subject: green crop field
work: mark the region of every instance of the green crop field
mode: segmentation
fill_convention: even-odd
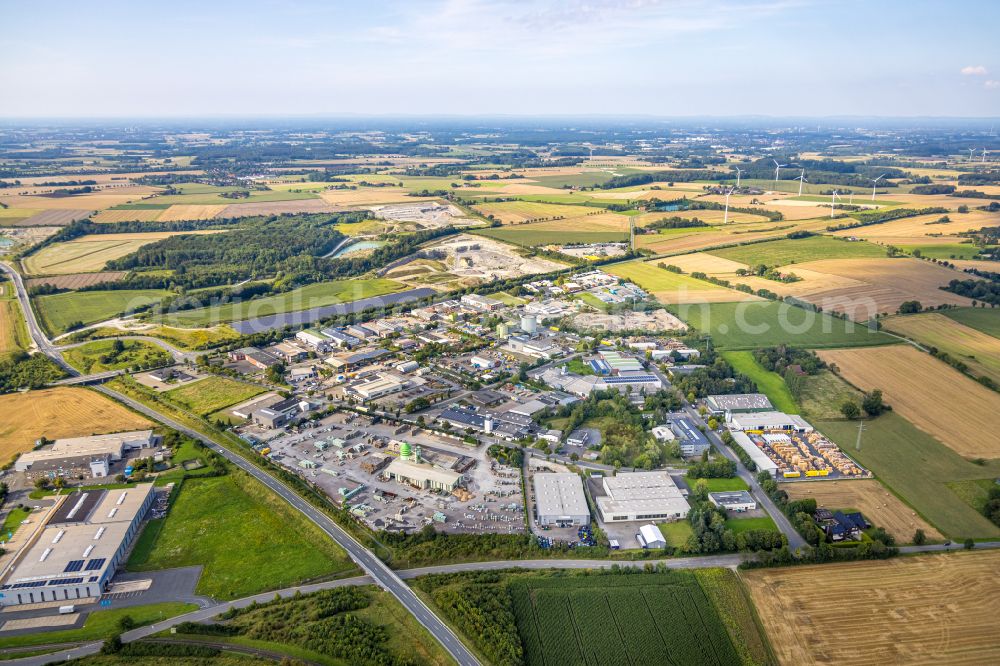
[[[265,391],[265,389],[256,385],[248,384],[223,377],[210,376],[204,379],[164,392],[163,396],[190,411],[203,416],[246,400]]]
[[[751,351],[730,351],[722,354],[726,361],[738,372],[746,376],[755,382],[760,392],[764,393],[778,411],[794,414],[799,414],[799,408],[787,385],[782,377],[776,373],[765,369],[755,359]]]
[[[720,296],[711,300],[723,300],[722,295],[727,294],[735,301],[748,298],[747,294],[682,274],[666,270],[653,263],[636,260],[604,266],[605,271],[618,277],[632,281],[643,289],[654,294],[658,292],[674,292],[683,291],[707,293],[715,292]]]
[[[865,423],[861,450],[855,449],[858,427],[857,422],[841,421],[815,422],[815,426],[865,467],[871,470],[886,486],[944,534],[954,539],[1000,537],[1000,528],[981,515],[949,487],[949,483],[1000,477],[1000,460],[991,460],[980,466],[963,458],[895,413],[888,413]]]
[[[810,420],[826,420],[843,418],[839,408],[848,400],[853,400],[859,404],[861,400],[860,392],[845,382],[832,372],[828,370],[823,370],[815,375],[808,375],[802,378],[802,388],[799,400],[803,414]]]
[[[219,599],[230,599],[290,586],[302,581],[338,575],[355,569],[346,554],[316,526],[253,478],[241,471],[233,471],[224,476],[184,481],[165,518],[152,520],[138,541],[128,563],[129,570],[144,571],[198,565],[205,565],[196,591]]]
[[[114,352],[114,340],[101,340],[74,347],[63,352],[64,359],[72,366],[84,374],[89,374],[136,367],[147,368],[169,364],[172,360],[171,354],[154,343],[138,340],[122,340],[123,350],[119,352]]]
[[[529,220],[554,219],[580,216],[595,212],[595,208],[586,208],[578,206],[546,203],[522,201],[491,202],[478,204],[472,208],[485,216],[493,215],[497,219],[506,223],[510,221],[519,222]]]
[[[942,313],[946,316],[965,325],[997,338],[1000,338],[1000,309],[986,308],[969,308],[944,309]]]
[[[157,302],[171,293],[165,290],[148,289],[144,290],[77,291],[34,297],[33,303],[42,324],[50,334],[64,333],[72,322],[81,322],[86,325],[103,321]]]
[[[934,244],[900,245],[900,249],[913,255],[915,250],[919,250],[921,256],[926,258],[943,259],[976,259],[982,249],[971,243],[948,243],[944,244]]]
[[[765,264],[769,266],[781,266],[824,259],[870,258],[887,257],[886,249],[877,245],[861,241],[849,241],[827,236],[812,236],[801,239],[785,239],[709,251],[712,255],[751,265]]]
[[[171,313],[165,316],[164,321],[171,326],[190,327],[201,327],[215,324],[319,307],[393,293],[405,289],[405,284],[387,279],[352,279],[311,284],[285,293],[218,306]]]
[[[278,190],[262,191],[252,190],[248,197],[238,198],[231,198],[220,195],[225,192],[232,192],[241,189],[236,187],[215,188],[210,185],[181,185],[183,194],[158,196],[154,199],[155,203],[162,205],[223,205],[245,203],[256,203],[311,199],[319,198],[317,194],[305,191],[293,192],[285,190]],[[199,192],[195,188],[209,188]]]
[[[757,517],[739,517],[739,514],[729,514],[732,516],[725,521],[725,527],[731,530],[736,534],[753,530],[762,530],[777,531],[777,527],[773,520],[769,516]]]
[[[628,234],[624,232],[610,231],[606,232],[600,231],[581,232],[548,230],[532,230],[529,225],[518,225],[511,227],[492,228],[476,230],[472,232],[502,241],[528,247],[554,244],[620,242],[627,240]]]
[[[703,480],[707,487],[709,492],[720,492],[744,490],[748,490],[748,486],[743,480],[738,477],[728,478],[715,478],[697,479],[689,477],[685,477],[685,481],[692,489],[696,483]]]
[[[699,331],[710,334],[716,347],[722,350],[744,350],[784,344],[814,348],[864,346],[897,343],[896,339],[853,322],[810,311],[785,303],[769,301],[668,306],[670,310]]]
[[[515,580],[509,585],[517,627],[522,639],[525,664],[618,664],[622,663],[735,664],[739,658],[720,615],[691,572],[554,578],[540,577]]]

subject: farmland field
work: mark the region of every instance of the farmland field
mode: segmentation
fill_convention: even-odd
[[[899,414],[938,439],[962,456],[992,458],[1000,458],[1000,438],[987,435],[995,430],[995,415],[1000,412],[1000,395],[963,375],[943,362],[908,345],[900,345],[880,350],[829,350],[818,352],[824,361],[837,366],[837,371],[850,383],[863,390],[882,389],[886,401]]]
[[[809,420],[816,419],[828,420],[842,418],[840,407],[846,400],[853,400],[860,405],[860,393],[829,370],[822,370],[814,375],[808,375],[802,378],[802,387],[799,402],[803,413]]]
[[[184,220],[194,220],[211,219],[218,216],[227,206],[224,205],[174,204],[165,210],[157,217],[157,221],[164,222]]]
[[[0,361],[4,360],[9,353],[21,350],[27,350],[32,343],[28,333],[19,301],[15,297],[12,282],[7,282],[0,282]]]
[[[563,578],[531,577],[512,581],[510,589],[517,626],[523,641],[525,664],[610,664],[615,663],[732,664],[739,660],[725,625],[695,576],[687,571],[661,574],[636,574],[611,577],[604,575]]]
[[[874,525],[885,529],[895,537],[897,544],[910,543],[916,530],[922,528],[928,538],[934,540],[943,538],[941,533],[889,491],[877,480],[860,479],[794,483],[784,484],[783,488],[792,500],[814,498],[819,506],[833,510],[857,509]]]
[[[786,239],[710,251],[712,255],[749,265],[765,264],[769,266],[782,266],[823,259],[866,258],[886,257],[886,249],[876,245],[864,242],[850,242],[826,236],[814,236],[801,239]]]
[[[1000,461],[988,461],[983,465],[978,465],[963,458],[931,436],[918,429],[899,414],[891,412],[864,423],[861,450],[856,450],[858,424],[850,421],[817,421],[813,425],[865,467],[871,470],[882,483],[946,536],[953,538],[1000,538],[1000,528],[993,524],[968,504],[949,487],[949,483],[1000,477]]]
[[[65,226],[76,220],[80,220],[86,218],[92,211],[88,210],[77,209],[47,210],[38,211],[12,208],[3,210],[10,211],[24,210],[28,217],[19,221],[17,226]]]
[[[1000,339],[1000,310],[996,309],[976,308],[959,308],[942,311],[944,315],[964,325],[992,336]]]
[[[205,565],[196,591],[220,599],[229,599],[289,586],[304,580],[334,575],[352,570],[353,565],[340,548],[313,524],[246,473],[234,470],[222,477],[188,480],[184,482],[166,518],[150,521],[138,540],[128,564],[130,570],[146,571],[196,565]]]
[[[353,301],[365,298],[393,293],[406,288],[402,283],[388,279],[353,279],[349,280],[316,283],[281,294],[213,307],[175,312],[165,316],[165,322],[173,326],[188,327],[209,326],[218,323],[266,316]]]
[[[774,372],[767,370],[758,363],[750,351],[732,351],[723,353],[723,357],[738,372],[753,380],[760,391],[766,395],[777,410],[787,413],[795,414],[799,413],[799,408],[783,377]]]
[[[127,221],[157,221],[162,213],[164,209],[156,208],[146,208],[142,209],[126,207],[111,209],[101,211],[93,217],[93,222],[104,223],[111,223]]]
[[[946,259],[966,259],[971,260],[976,258],[980,253],[980,248],[971,243],[925,243],[917,245],[900,245],[901,249],[912,254],[915,250],[919,250],[921,256],[927,258]]]
[[[126,290],[70,292],[34,297],[33,303],[42,325],[52,334],[64,333],[72,322],[81,322],[85,325],[103,321],[137,308],[141,308],[157,301],[171,293],[165,290]]]
[[[1000,384],[1000,339],[964,325],[942,313],[931,312],[905,316],[896,316],[884,320],[884,328],[914,340],[925,346],[934,347],[967,365],[971,373],[979,377],[988,377]]]
[[[474,205],[475,210],[488,217],[492,216],[504,224],[522,223],[531,220],[544,220],[558,218],[578,217],[593,211],[579,206],[525,201],[507,201],[509,202],[485,203]]]
[[[474,232],[500,241],[528,247],[544,245],[570,243],[588,243],[619,242],[627,240],[628,234],[624,231],[576,231],[536,229],[534,224],[527,224],[497,228],[479,229]]]
[[[895,339],[862,325],[799,308],[789,304],[771,301],[670,306],[671,311],[698,330],[711,335],[717,348],[725,350],[744,350],[784,344],[814,348],[895,344]]]
[[[141,429],[153,427],[149,421],[98,393],[83,388],[71,387],[60,387],[38,391],[0,395],[0,460],[5,462],[18,453],[31,450],[36,440],[43,435],[49,439]]]
[[[145,245],[174,235],[185,234],[218,233],[218,231],[204,231],[132,233],[86,235],[69,241],[56,243],[45,247],[22,260],[26,273],[32,275],[68,274],[100,271],[108,261],[125,256]]]
[[[606,272],[632,281],[651,294],[659,301],[666,304],[690,303],[699,304],[741,301],[756,301],[758,297],[666,270],[652,263],[639,261],[633,261],[605,266]]]
[[[225,407],[242,402],[265,391],[263,387],[216,376],[210,376],[198,381],[167,391],[162,394],[166,398],[190,411],[203,416],[219,410]]]
[[[107,271],[109,272],[72,274],[38,278],[25,279],[25,286],[29,288],[45,284],[62,289],[76,289],[101,283],[118,281],[126,276],[128,272],[118,271]]]
[[[63,354],[64,360],[83,374],[89,374],[135,367],[151,367],[171,364],[172,356],[165,350],[153,343],[139,340],[122,340],[123,349],[121,353],[113,354],[114,340],[92,342],[68,349]]]
[[[1000,551],[989,551],[901,558],[889,560],[754,570],[743,574],[777,657],[781,664],[873,664],[931,663],[975,665],[1000,662],[1000,641],[996,640],[996,601],[1000,596],[1000,579],[995,575],[1000,563]],[[817,584],[820,580],[824,588],[850,603],[831,603],[830,594],[818,593]]]

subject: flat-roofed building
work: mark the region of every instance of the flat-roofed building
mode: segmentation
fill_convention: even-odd
[[[774,411],[730,414],[727,419],[727,426],[730,430],[747,431],[776,431],[811,432],[815,429],[800,416]]]
[[[120,461],[128,451],[145,448],[151,448],[159,442],[159,437],[153,434],[153,430],[145,430],[79,437],[58,439],[51,444],[23,454],[15,462],[15,472],[44,472],[89,469],[92,461],[103,460],[111,463]]]
[[[739,413],[774,411],[772,404],[766,395],[758,393],[750,394],[734,394],[712,395],[705,398],[705,406],[712,414]]]
[[[23,543],[0,579],[0,605],[11,606],[48,602],[91,600],[106,591],[129,546],[138,532],[142,519],[154,499],[153,484],[140,484],[126,489],[100,490],[73,493],[61,497],[48,516]]]
[[[602,518],[605,522],[622,522],[642,520],[674,521],[684,518],[690,509],[689,504],[668,473],[664,472],[636,472],[632,473],[620,473],[612,477],[606,477],[601,481],[606,495],[597,497],[596,501]]]
[[[459,487],[464,479],[463,475],[453,471],[440,468],[428,463],[414,462],[397,458],[390,462],[385,471],[385,477],[417,488],[431,490],[439,490],[450,492]]]
[[[757,508],[757,502],[749,492],[744,490],[734,491],[715,492],[709,493],[709,500],[716,505],[731,511],[742,512],[751,511]]]
[[[774,461],[743,432],[739,431],[729,431],[736,445],[743,449],[754,463],[758,471],[765,471],[773,477],[776,477],[778,466]]]
[[[350,389],[364,400],[371,400],[401,391],[409,384],[409,380],[387,373],[379,375],[373,379],[356,384]]]
[[[589,524],[590,518],[589,508],[584,493],[582,481],[578,474],[571,473],[537,473],[534,477],[534,489],[537,518],[540,525],[577,526]]]

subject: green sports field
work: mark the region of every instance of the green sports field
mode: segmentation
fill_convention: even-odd
[[[776,301],[754,301],[738,303],[720,303],[668,306],[670,310],[699,331],[710,334],[716,347],[721,350],[745,350],[785,344],[813,348],[866,346],[897,343],[896,339],[858,324]]]
[[[860,451],[855,446],[858,430],[858,422],[842,421],[815,422],[815,426],[864,466],[876,474],[880,481],[944,534],[954,539],[1000,537],[1000,529],[979,513],[950,487],[948,483],[1000,478],[1000,460],[987,461],[983,466],[975,464],[963,458],[895,413],[890,412],[865,423]]]
[[[72,322],[81,322],[85,325],[101,322],[157,302],[171,293],[165,290],[149,289],[145,290],[77,291],[34,297],[33,303],[42,325],[53,335],[63,333]]]
[[[765,264],[769,266],[781,266],[824,259],[870,258],[878,258],[888,256],[885,248],[862,241],[849,241],[827,236],[812,236],[801,239],[784,239],[710,251],[712,255],[751,265]]]
[[[311,284],[285,293],[214,307],[175,312],[164,316],[163,321],[170,326],[189,327],[203,327],[215,324],[302,310],[352,301],[374,296],[379,296],[403,290],[405,285],[397,281],[386,279],[351,279]]]
[[[755,359],[751,351],[729,351],[722,354],[725,359],[738,372],[746,376],[756,383],[758,389],[768,397],[774,407],[779,411],[794,414],[799,413],[799,408],[787,385],[782,377],[776,373],[765,369]]]
[[[196,591],[219,599],[230,599],[290,586],[302,581],[337,575],[355,569],[344,552],[312,523],[250,476],[240,471],[234,471],[225,476],[184,481],[165,518],[151,521],[139,539],[127,565],[130,570],[143,571],[198,565],[205,566]]]

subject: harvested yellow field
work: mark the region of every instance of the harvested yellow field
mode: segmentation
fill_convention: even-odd
[[[740,230],[746,233],[735,233],[736,230],[695,232],[688,234],[681,233],[675,234],[648,234],[636,235],[636,247],[642,249],[648,249],[657,254],[680,254],[702,250],[723,245],[728,245],[766,238],[778,238],[788,233],[788,229],[777,229],[773,227],[757,230],[745,226]],[[781,227],[779,223],[774,226]]]
[[[780,664],[926,664],[973,665],[1000,663],[1000,642],[996,635],[996,618],[1000,609],[1000,551],[977,551],[876,561],[752,570],[742,574]]]
[[[117,210],[104,210],[100,212],[92,218],[95,222],[102,223],[109,223],[129,221],[156,221],[164,211],[163,209],[119,209]]]
[[[492,216],[503,224],[518,224],[541,220],[550,220],[558,218],[578,218],[589,212],[601,212],[586,209],[579,206],[525,201],[508,201],[477,204],[474,208],[485,216]]]
[[[534,195],[539,194],[558,195],[562,196],[568,193],[564,190],[541,185],[534,185],[520,182],[494,185],[494,181],[484,181],[480,187],[476,188],[459,188],[459,191],[474,194],[478,191],[498,192],[501,196],[508,195]],[[581,201],[586,201],[582,196]]]
[[[939,289],[953,279],[962,279],[962,273],[927,261],[908,258],[855,258],[820,260],[782,267],[804,277],[808,271],[830,275],[827,283],[812,283],[817,287],[797,294],[827,310],[843,311],[856,320],[864,320],[881,313],[894,314],[903,301],[918,300],[925,307],[941,304],[971,305],[970,299]]]
[[[784,484],[784,488],[791,499],[815,499],[818,505],[832,510],[855,509],[859,511],[874,525],[885,529],[894,536],[898,544],[910,543],[916,530],[921,528],[929,539],[943,539],[942,535],[914,511],[886,489],[878,480],[842,480]]]
[[[881,389],[886,402],[898,413],[919,428],[932,435],[960,455],[971,458],[1000,458],[1000,438],[996,437],[996,414],[1000,413],[1000,395],[929,355],[909,345],[894,345],[882,348],[825,350],[817,352],[826,363],[836,365],[838,372],[850,383],[863,390]]]
[[[202,231],[101,234],[86,235],[72,240],[47,246],[22,260],[25,272],[31,275],[60,275],[100,271],[108,261],[124,256],[149,243],[181,233],[188,234],[222,233],[214,230]]]
[[[6,461],[18,454],[32,449],[35,441],[43,435],[49,439],[126,431],[153,427],[151,422],[98,393],[79,387],[60,387],[52,389],[9,394],[0,396],[0,460]]]
[[[540,231],[594,232],[627,232],[629,228],[628,217],[614,213],[597,213],[599,214],[588,215],[544,222],[532,223],[530,229]]]
[[[880,200],[896,203],[911,208],[940,207],[948,208],[954,211],[961,205],[965,205],[972,209],[985,204],[984,200],[975,198],[962,198],[945,195],[917,195],[902,193],[887,193],[877,195]],[[980,189],[974,187],[961,189]]]
[[[11,195],[0,196],[0,202],[15,208],[29,208],[47,210],[81,209],[94,210],[100,210],[140,200],[145,195],[158,191],[151,188],[146,188],[138,192],[107,194],[98,192],[92,194],[62,197],[27,196]]]
[[[1000,226],[1000,214],[972,210],[967,214],[949,213],[950,222],[946,224],[934,224],[941,218],[942,214],[921,215],[892,221],[881,224],[837,231],[833,235],[844,237],[854,236],[867,239],[914,239],[913,242],[925,243],[928,236],[937,235],[952,235],[971,230],[977,230],[985,226]],[[949,242],[959,242],[956,238]]]
[[[930,312],[906,316],[897,316],[886,319],[883,324],[885,329],[912,339],[925,346],[935,347],[967,365],[974,375],[988,377],[1000,384],[1000,339],[965,325],[942,314]]]
[[[228,206],[224,205],[205,205],[183,204],[175,204],[163,211],[157,220],[162,222],[188,220],[212,219],[224,210]]]

